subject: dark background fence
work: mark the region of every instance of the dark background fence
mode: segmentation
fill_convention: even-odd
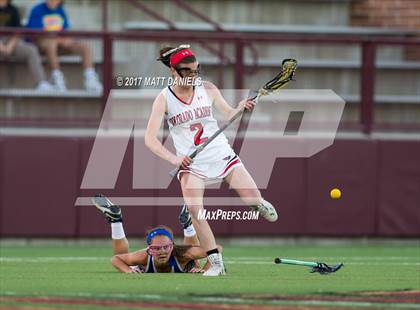
[[[262,191],[264,197],[275,205],[281,218],[275,223],[256,221],[212,221],[211,225],[217,235],[224,236],[350,236],[368,236],[420,237],[419,174],[420,142],[416,140],[408,141],[374,139],[339,139],[330,147],[308,159],[277,158],[267,189]],[[75,206],[75,198],[81,196],[87,197],[95,194],[94,190],[80,190],[80,185],[93,143],[94,137],[15,136],[2,134],[0,138],[0,231],[1,237],[105,237],[109,234],[106,222],[93,206]],[[180,206],[126,206],[124,210],[126,230],[130,236],[142,236],[147,228],[159,224],[171,225],[177,233],[181,232],[177,219]],[[181,194],[176,181],[166,190],[132,190],[132,143],[130,143],[119,176],[115,190],[103,192],[115,197],[162,196],[177,196]],[[329,196],[330,189],[337,186],[342,189],[342,199],[332,200]],[[217,192],[219,196],[237,196],[229,190],[223,188]],[[222,206],[225,210],[235,210],[236,207]]]

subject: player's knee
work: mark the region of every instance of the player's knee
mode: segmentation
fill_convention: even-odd
[[[113,255],[110,260],[111,264],[114,266],[115,266],[117,259],[118,261],[117,255]]]
[[[216,245],[219,252],[220,253],[224,252],[223,251],[223,247],[220,245],[218,244]]]
[[[198,215],[201,209],[202,211],[203,207],[202,205],[188,204],[188,210],[192,217],[196,220],[198,219]]]

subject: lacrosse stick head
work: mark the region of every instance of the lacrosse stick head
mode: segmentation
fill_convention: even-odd
[[[284,59],[282,62],[282,68],[280,72],[270,81],[265,84],[261,90],[262,93],[262,91],[266,91],[266,93],[279,89],[285,86],[289,81],[293,80],[293,77],[297,68],[297,60],[293,59]]]
[[[342,267],[343,267],[343,263],[338,264],[336,265],[330,266],[324,263],[318,263],[318,265],[312,268],[311,273],[315,273],[317,272],[323,275],[325,275],[336,272],[337,271]]]
[[[290,80],[294,80],[293,77],[297,68],[297,64],[298,64],[296,59],[292,59],[290,58],[288,59],[284,59],[282,62],[282,70],[284,74],[284,77],[290,81]]]

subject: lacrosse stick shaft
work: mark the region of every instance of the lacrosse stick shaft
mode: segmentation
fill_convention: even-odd
[[[286,259],[276,258],[275,261],[276,264],[284,264],[295,265],[313,267],[317,267],[319,264],[316,262],[301,261],[299,260]]]
[[[238,117],[242,115],[244,111],[244,108],[242,108],[225,124],[221,127],[204,143],[195,150],[190,156],[192,159],[198,155],[206,146],[210,143],[222,132],[235,121]]]

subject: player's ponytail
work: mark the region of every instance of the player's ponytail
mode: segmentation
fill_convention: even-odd
[[[161,48],[159,52],[160,57],[157,60],[162,62],[165,66],[170,67],[170,56],[175,52],[176,48],[168,46]],[[172,53],[168,52],[170,51],[172,50],[174,51]]]

